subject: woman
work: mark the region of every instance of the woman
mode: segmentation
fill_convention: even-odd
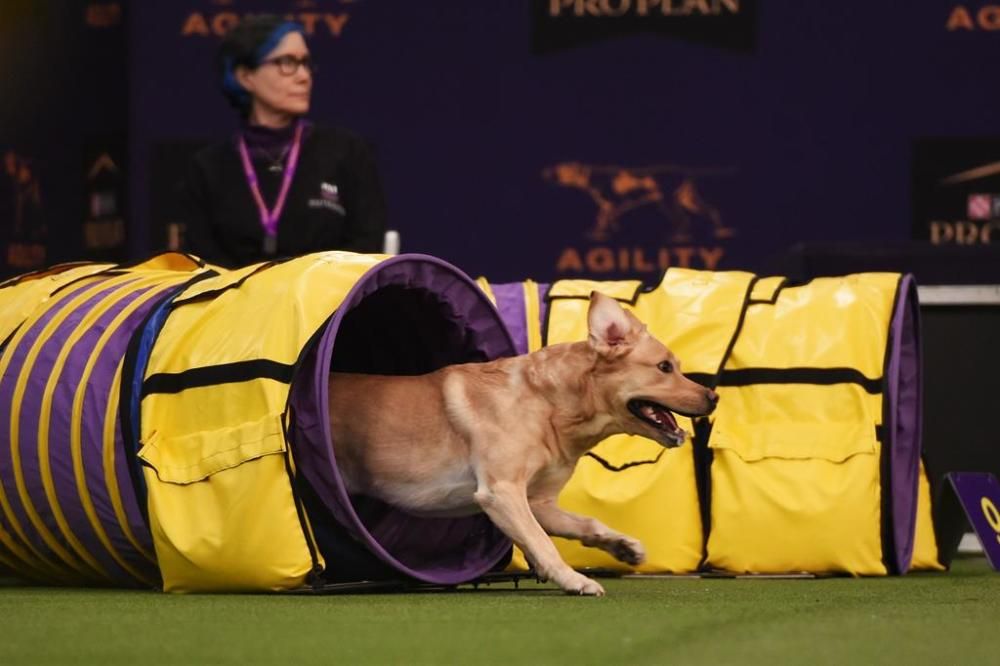
[[[347,130],[317,126],[303,118],[309,110],[314,70],[301,25],[268,15],[246,18],[225,37],[220,50],[223,93],[243,118],[237,136],[197,153],[182,188],[186,249],[212,263],[233,268],[269,259],[331,249],[381,252],[385,223],[384,201],[373,157],[363,140]]]

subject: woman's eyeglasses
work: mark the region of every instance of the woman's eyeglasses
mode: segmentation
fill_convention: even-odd
[[[317,66],[308,55],[301,58],[291,55],[283,55],[264,60],[259,64],[272,64],[278,67],[279,72],[283,75],[288,76],[294,75],[298,70],[300,66],[304,67],[311,75],[317,71]]]

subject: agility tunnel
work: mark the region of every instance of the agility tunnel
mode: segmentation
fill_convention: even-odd
[[[408,577],[436,584],[464,583],[507,563],[512,545],[484,515],[458,519],[416,518],[369,498],[348,495],[337,471],[326,412],[329,371],[419,375],[449,364],[511,356],[516,350],[494,307],[470,279],[446,262],[422,255],[385,256],[330,252],[221,273],[186,255],[168,254],[132,267],[89,264],[65,266],[0,283],[0,565],[34,580],[75,585],[161,586],[168,591],[240,591],[292,589],[319,582]]]
[[[831,572],[864,575],[900,574],[913,568],[939,569],[926,478],[920,469],[921,421],[919,315],[915,283],[910,275],[872,273],[820,279],[794,286],[782,277],[761,278],[750,273],[697,271],[671,268],[658,285],[647,287],[638,281],[563,280],[552,284],[478,282],[500,310],[521,350],[534,350],[542,345],[586,339],[587,298],[593,289],[614,296],[681,358],[685,375],[718,391],[722,400],[713,416],[695,421],[678,419],[693,436],[691,445],[668,450],[647,439],[622,435],[604,441],[582,460],[559,498],[561,507],[596,518],[643,541],[648,559],[636,568],[574,542],[556,539],[561,554],[574,568],[643,573],[686,573],[709,570],[743,573]],[[515,553],[513,569],[527,566],[520,554]]]

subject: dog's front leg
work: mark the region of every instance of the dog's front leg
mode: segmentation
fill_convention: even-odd
[[[530,508],[545,532],[551,535],[577,540],[587,546],[601,548],[620,561],[633,565],[641,564],[645,558],[645,551],[640,541],[613,530],[598,520],[564,511],[558,507],[555,498],[549,497],[542,499],[530,499]]]
[[[603,596],[604,588],[595,581],[573,570],[563,561],[551,540],[536,520],[528,504],[525,486],[507,482],[496,482],[489,485],[480,485],[474,496],[476,501],[497,527],[513,540],[533,563],[540,578],[552,581],[568,593],[575,594]]]

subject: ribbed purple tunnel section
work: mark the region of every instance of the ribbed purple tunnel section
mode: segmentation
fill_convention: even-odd
[[[122,441],[115,378],[131,338],[150,311],[169,293],[167,289],[111,275],[88,279],[57,294],[40,318],[26,322],[24,336],[15,337],[3,354],[10,360],[0,380],[0,482],[12,514],[0,517],[4,529],[29,558],[23,573],[56,571],[64,581],[127,586],[155,584],[159,576],[153,557],[152,539],[135,498]]]
[[[12,428],[12,416],[21,412],[23,407],[38,409],[38,401],[26,406],[21,397],[16,395],[16,386],[28,354],[34,342],[45,327],[57,316],[61,314],[71,299],[95,289],[93,284],[68,289],[63,300],[47,309],[39,318],[29,325],[21,341],[12,340],[4,351],[4,356],[0,361],[7,360],[7,365],[0,379],[0,487],[7,502],[7,510],[0,511],[0,527],[22,548],[46,547],[27,515],[17,487],[14,469],[14,451],[11,446]],[[20,444],[17,449],[17,456],[22,456]],[[23,533],[28,542],[18,537]],[[27,393],[33,392],[29,386]],[[33,391],[38,394],[37,386]]]
[[[328,396],[328,377],[331,370],[380,374],[422,374],[455,363],[491,360],[516,354],[513,343],[497,312],[477,286],[459,270],[441,260],[422,255],[400,255],[379,264],[364,275],[347,295],[303,365],[293,387],[292,406],[295,417],[292,439],[298,464],[331,516],[381,561],[402,575],[437,584],[456,584],[475,579],[503,561],[510,552],[511,542],[482,514],[461,518],[419,518],[370,498],[349,495],[337,468],[326,411]],[[339,578],[350,578],[350,572],[339,571]],[[338,567],[336,560],[327,566]]]

